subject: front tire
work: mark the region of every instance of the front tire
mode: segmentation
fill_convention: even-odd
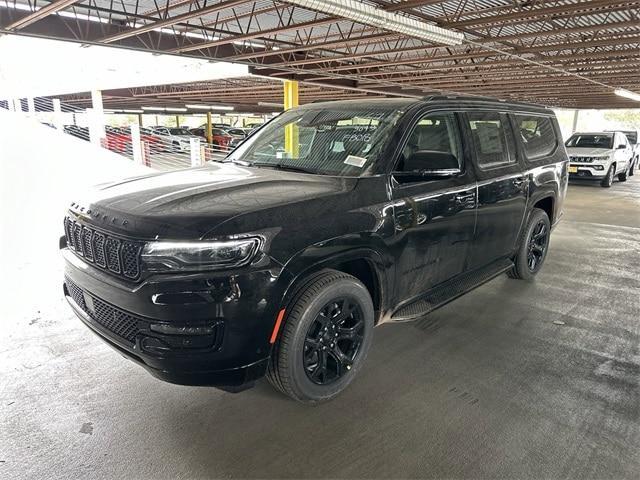
[[[517,253],[514,259],[514,266],[506,273],[510,278],[519,279],[530,281],[534,279],[536,275],[540,270],[545,260],[548,251],[550,235],[550,221],[546,212],[535,207],[532,211],[521,238]]]
[[[351,383],[363,364],[372,340],[374,321],[374,309],[371,297],[366,287],[356,277],[334,270],[324,270],[306,282],[289,303],[281,336],[274,346],[266,378],[277,390],[302,403],[315,404],[330,400],[339,394]]]
[[[609,169],[605,178],[602,180],[601,185],[602,187],[607,188],[611,187],[615,173],[615,166],[616,165],[612,164]]]
[[[621,182],[623,182],[627,181],[629,171],[627,170],[618,175],[618,180]]]

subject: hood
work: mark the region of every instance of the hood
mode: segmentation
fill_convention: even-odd
[[[569,155],[590,156],[601,156],[608,155],[612,154],[612,149],[602,148],[575,147],[567,147],[566,150]]]
[[[305,174],[262,168],[248,168],[229,163],[217,163],[198,168],[151,175],[95,187],[69,208],[86,223],[123,235],[149,239],[158,238],[200,238],[220,224],[241,215],[280,207],[284,209],[299,203],[340,194],[352,190],[358,179]],[[251,215],[255,218],[261,215]]]

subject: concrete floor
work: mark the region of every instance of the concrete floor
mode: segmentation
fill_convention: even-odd
[[[314,408],[302,406],[275,393],[265,381],[252,390],[234,396],[214,389],[178,387],[159,382],[108,348],[75,319],[60,297],[60,265],[34,276],[35,266],[26,266],[12,278],[9,291],[26,293],[27,300],[4,299],[11,308],[0,343],[0,477],[18,479],[49,478],[248,478],[387,477],[482,478],[639,478],[640,466],[640,175],[606,190],[594,185],[571,185],[562,224],[555,230],[547,263],[535,283],[528,284],[502,276],[417,323],[378,327],[367,364],[354,384],[336,401]]]

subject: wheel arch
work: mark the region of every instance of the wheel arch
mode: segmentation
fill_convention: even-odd
[[[370,247],[363,246],[338,251],[326,256],[319,258],[309,249],[302,252],[284,266],[288,274],[289,282],[280,301],[281,305],[286,306],[295,295],[307,282],[309,278],[325,269],[331,269],[343,272],[353,276],[362,282],[369,292],[373,302],[376,316],[375,323],[377,324],[386,306],[387,298],[389,289],[388,284],[387,263],[381,253]]]
[[[538,208],[544,211],[547,215],[552,226],[554,224],[555,214],[555,198],[552,194],[548,194],[536,199],[532,203],[532,208]]]

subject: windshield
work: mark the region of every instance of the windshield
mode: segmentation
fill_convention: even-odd
[[[588,148],[592,148],[613,149],[613,134],[575,134],[566,143],[567,147]]]
[[[318,174],[346,176],[360,176],[376,162],[403,111],[391,107],[369,108],[337,108],[329,111],[325,108],[320,109],[306,108],[293,110],[283,113],[253,135],[229,156],[227,160],[258,167],[289,169]]]
[[[181,135],[192,135],[191,132],[183,128],[171,128],[170,131],[171,134],[180,136]]]

